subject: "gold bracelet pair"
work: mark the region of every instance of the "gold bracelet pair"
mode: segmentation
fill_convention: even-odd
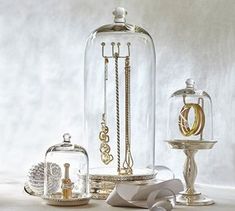
[[[185,136],[198,135],[202,133],[205,123],[205,116],[202,108],[199,104],[193,103],[186,103],[182,108],[180,112],[179,119],[179,128],[181,133]],[[192,107],[194,110],[194,121],[192,126],[190,129],[189,122],[189,112]]]

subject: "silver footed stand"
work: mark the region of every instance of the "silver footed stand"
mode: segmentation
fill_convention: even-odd
[[[179,149],[183,150],[186,156],[186,160],[184,165],[184,169],[183,173],[186,185],[186,189],[182,192],[180,194],[177,198],[177,204],[191,206],[198,206],[209,205],[214,204],[214,201],[208,198],[207,198],[200,193],[195,190],[194,185],[197,174],[197,166],[194,158],[197,151],[200,150],[207,149],[211,149],[217,141],[202,141],[186,140],[188,141],[182,140],[173,140],[171,141],[167,141],[171,148],[175,149]]]

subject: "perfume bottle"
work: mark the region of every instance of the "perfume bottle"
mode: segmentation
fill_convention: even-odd
[[[62,186],[61,186],[63,195],[63,199],[67,199],[72,198],[72,190],[74,186],[74,184],[69,177],[69,169],[70,165],[69,163],[65,163],[64,166],[65,170],[63,171],[65,172],[64,177],[62,180]]]

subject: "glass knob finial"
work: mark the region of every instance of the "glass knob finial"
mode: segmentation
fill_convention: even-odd
[[[124,8],[120,7],[117,7],[113,12],[114,18],[114,22],[117,23],[124,23],[126,21],[125,18],[127,14],[127,12]]]
[[[190,79],[187,79],[185,83],[186,83],[186,87],[189,88],[194,88],[195,84],[195,82],[192,78],[188,78]]]
[[[64,142],[68,143],[72,142],[69,140],[71,139],[71,135],[69,133],[65,133],[63,136]]]

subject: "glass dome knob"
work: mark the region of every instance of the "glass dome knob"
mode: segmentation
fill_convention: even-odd
[[[117,23],[124,23],[126,21],[125,18],[127,14],[127,12],[124,8],[120,7],[117,7],[113,12],[114,18],[114,22]]]
[[[71,139],[71,135],[69,133],[65,133],[63,136],[64,142],[69,143],[72,141],[69,139]]]
[[[195,85],[195,81],[193,79],[189,78],[190,79],[187,79],[185,83],[186,83],[186,87],[189,88],[193,89]]]

